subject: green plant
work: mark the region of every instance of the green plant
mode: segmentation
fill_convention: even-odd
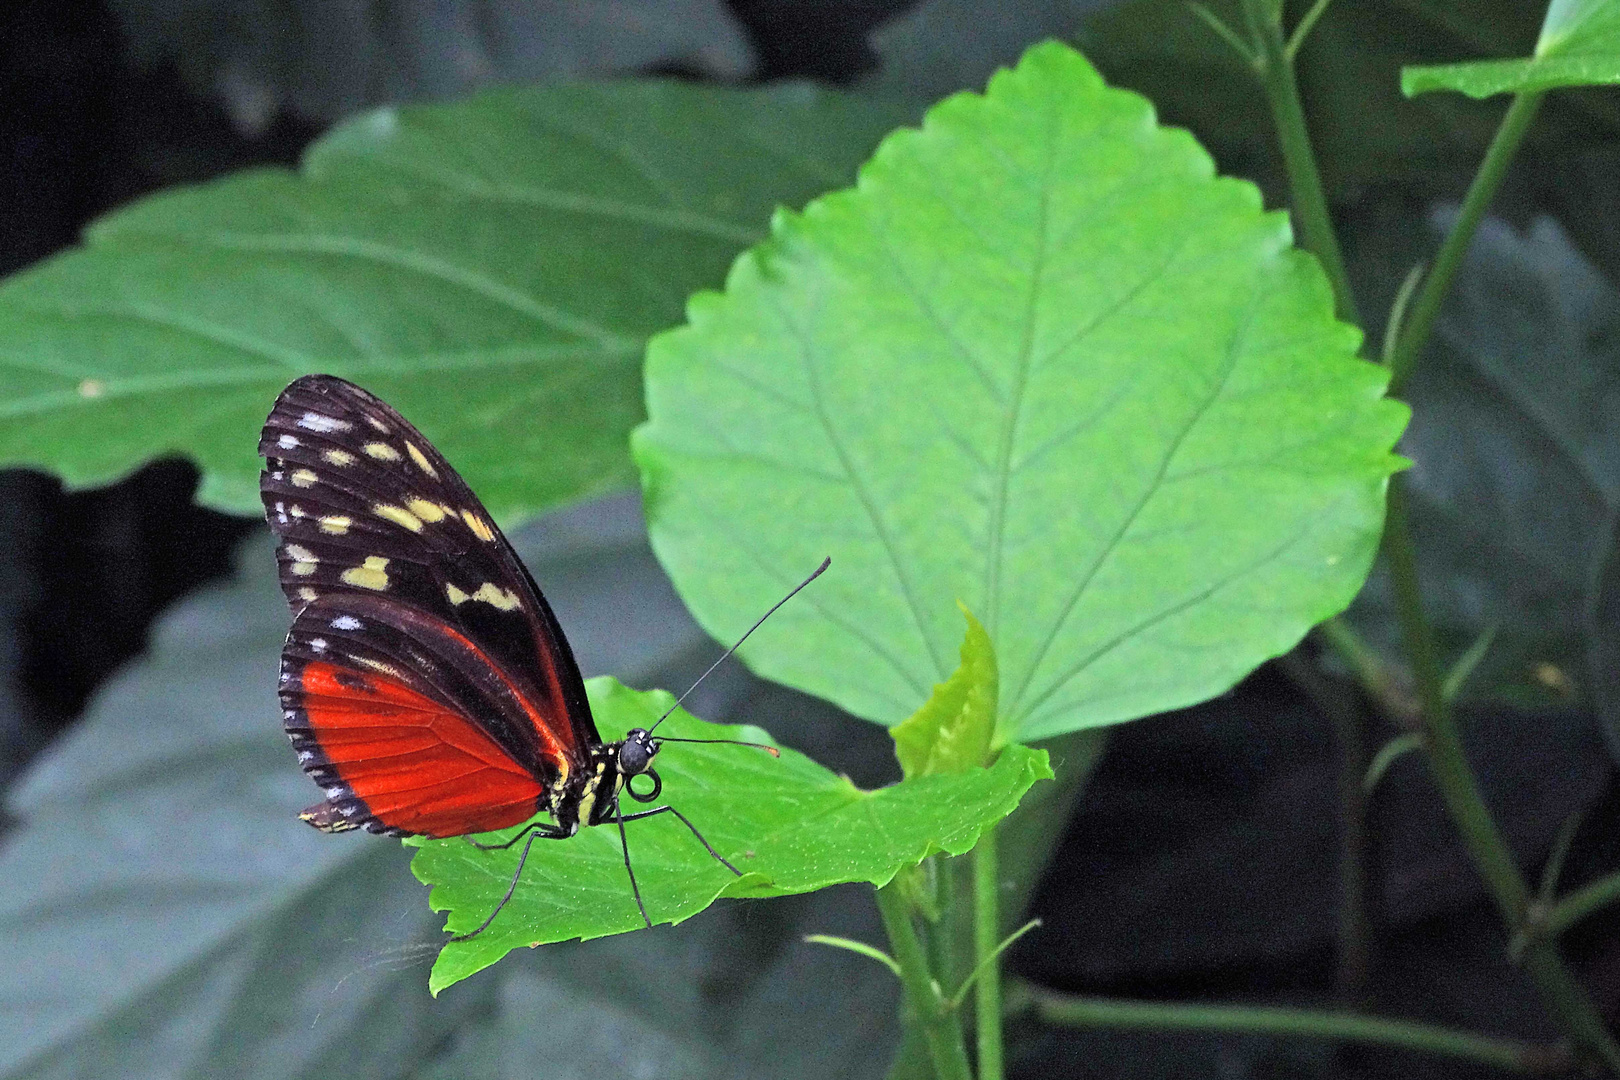
[[[1225,177],[1186,131],[1160,126],[1145,98],[1108,86],[1080,53],[1055,42],[878,141],[907,114],[876,99],[784,89],[750,94],[653,83],[500,92],[463,106],[386,110],[346,124],[314,148],[302,174],[259,173],[149,199],[96,225],[86,245],[0,287],[0,461],[48,466],[74,485],[104,482],[160,451],[186,452],[205,468],[201,499],[227,510],[255,507],[253,433],[274,392],[296,373],[322,369],[363,381],[420,424],[503,520],[623,486],[639,471],[652,546],[702,627],[727,641],[825,554],[834,568],[741,651],[751,669],[891,729],[905,779],[871,794],[790,752],[780,763],[716,747],[668,757],[669,791],[758,858],[735,880],[672,828],[636,834],[636,856],[653,918],[678,923],[722,897],[780,896],[852,881],[873,884],[890,947],[824,936],[894,972],[904,989],[904,1038],[893,1076],[1001,1077],[1003,1012],[1025,1007],[1058,1024],[1292,1033],[1415,1048],[1527,1071],[1562,1064],[1549,1049],[1369,1016],[1071,999],[1001,983],[998,957],[1018,928],[1031,882],[1108,726],[1215,696],[1319,626],[1377,700],[1403,709],[1383,655],[1343,618],[1382,544],[1419,700],[1418,746],[1543,998],[1577,1053],[1620,1074],[1620,1049],[1559,957],[1553,935],[1620,891],[1604,882],[1562,900],[1532,895],[1482,801],[1457,738],[1451,704],[1491,643],[1466,651],[1450,679],[1419,593],[1409,497],[1392,451],[1409,413],[1393,396],[1411,385],[1453,275],[1546,89],[1620,79],[1612,28],[1620,3],[1553,4],[1531,61],[1410,71],[1405,88],[1518,93],[1432,269],[1399,294],[1380,364],[1371,362],[1297,88],[1296,61],[1327,0],[1285,28],[1280,2],[1244,0],[1194,13],[1252,72],[1276,123],[1291,205],[1307,254],[1253,184]],[[619,933],[639,926],[612,834],[603,830],[531,854],[523,885],[490,933],[440,951],[430,979],[436,993],[525,945]],[[416,842],[413,867],[458,931],[492,908],[515,861],[448,842]],[[642,722],[664,700],[600,680],[591,689],[605,735]],[[1053,773],[1040,746],[1064,748],[1055,786],[1037,784]]]

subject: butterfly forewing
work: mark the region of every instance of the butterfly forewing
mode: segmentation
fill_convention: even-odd
[[[287,728],[306,770],[326,789],[329,801],[305,814],[316,826],[445,836],[505,827],[545,809],[570,772],[586,768],[597,736],[574,659],[553,615],[503,535],[457,473],[419,432],[383,401],[339,378],[310,375],[291,384],[278,399],[261,436],[260,452],[268,461],[260,484],[268,521],[277,536],[281,583],[296,616],[284,653],[281,693]]]

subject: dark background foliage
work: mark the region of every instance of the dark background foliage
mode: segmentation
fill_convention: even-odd
[[[1117,729],[1033,901],[1047,929],[1011,954],[1012,972],[1062,990],[1175,998],[1323,1002],[1333,998],[1341,828],[1336,815],[1338,744],[1319,688],[1308,694],[1285,665],[1267,665],[1226,698]],[[261,21],[255,49],[228,49],[230,21],[162,24],[155,4],[19,1],[0,8],[0,272],[14,271],[71,244],[86,221],[146,191],[265,163],[290,164],[341,108],[376,103],[389,88],[412,97],[448,92],[429,61],[394,66],[406,31],[380,16],[364,26],[378,73],[354,98],[331,90],[319,60],[291,64],[277,28],[296,26],[300,4],[214,4],[211,9]],[[1442,324],[1434,359],[1458,376],[1429,390],[1450,413],[1482,403],[1505,430],[1480,435],[1424,421],[1424,386],[1414,386],[1419,419],[1409,444],[1430,511],[1418,524],[1442,624],[1460,641],[1524,597],[1501,587],[1503,558],[1532,580],[1586,581],[1586,563],[1544,525],[1568,448],[1513,427],[1517,395],[1492,376],[1491,357],[1523,349],[1522,328],[1548,352],[1537,364],[1610,378],[1618,354],[1613,281],[1620,268],[1619,106],[1613,93],[1555,97],[1521,159]],[[991,67],[1047,33],[1074,37],[1112,79],[1154,96],[1166,121],[1189,125],[1228,170],[1257,179],[1277,206],[1281,188],[1262,100],[1177,4],[1162,6],[1181,22],[1168,30],[1129,21],[1134,5],[1012,3],[976,20],[947,3],[736,1],[718,8],[713,40],[638,52],[600,26],[580,38],[574,73],[654,73],[736,82],[798,78],[929,96],[980,83]],[[41,474],[0,472],[0,785],[9,783],[75,719],[108,675],[143,649],[152,619],[175,599],[229,573],[233,549],[260,525],[193,507],[194,469],[163,460],[104,490],[67,494]],[[1398,102],[1393,75],[1401,63],[1527,52],[1540,14],[1516,3],[1339,3],[1313,38],[1305,82],[1337,215],[1373,332],[1408,265],[1433,251],[1436,214],[1462,193],[1500,104]],[[1416,758],[1398,761],[1370,803],[1373,946],[1366,1005],[1378,1011],[1540,1039],[1553,1036],[1531,990],[1507,962],[1502,930]],[[1569,597],[1539,588],[1534,620],[1503,635],[1514,670],[1488,676],[1501,689],[1464,709],[1465,738],[1492,805],[1525,866],[1534,872],[1569,814],[1584,813],[1563,879],[1572,886],[1620,866],[1620,786],[1576,660],[1583,644],[1578,586]],[[1427,1075],[1474,1076],[1479,1070],[1393,1055],[1256,1039],[1081,1035],[1015,1021],[1010,1037],[1015,1076],[1355,1076],[1421,1067]],[[581,553],[567,558],[575,610],[622,608],[624,590],[668,590],[644,549],[614,514],[580,518]],[[1611,1022],[1620,1022],[1620,910],[1585,922],[1565,944]],[[1518,475],[1530,497],[1491,527],[1446,493],[1465,485],[1439,467],[1466,446],[1475,474]],[[733,951],[702,986],[648,991],[721,999],[763,961],[749,936],[784,916],[746,914],[708,929]],[[812,711],[796,741],[867,783],[884,779],[881,738],[842,748]],[[521,1037],[476,1016],[419,1061],[417,1075],[451,1075],[478,1043]],[[502,990],[503,1015],[559,1015],[544,983],[513,980]],[[513,47],[459,85],[562,71]],[[1376,578],[1358,612],[1373,639],[1390,640]],[[521,1036],[535,1076],[566,1024]],[[726,700],[737,717],[770,690],[756,687]],[[1593,299],[1573,314],[1552,301],[1578,294]],[[1598,436],[1620,434],[1606,413],[1592,421]],[[185,768],[186,745],[167,746],[173,768]],[[892,1031],[887,1015],[871,1018],[878,1039]],[[1326,663],[1334,694],[1355,698]]]

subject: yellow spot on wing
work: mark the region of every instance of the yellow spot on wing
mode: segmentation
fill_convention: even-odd
[[[307,469],[297,469],[290,474],[290,480],[294,486],[306,488],[311,487],[318,481],[318,476],[314,471]]]
[[[347,533],[353,521],[349,516],[334,515],[320,518],[319,525],[323,532],[335,535],[343,535]]]
[[[352,454],[340,449],[330,449],[323,452],[323,458],[329,463],[336,466],[347,466],[352,464],[358,459]]]
[[[471,598],[467,593],[452,583],[446,583],[446,596],[453,605],[459,605],[465,602]]]
[[[436,523],[443,520],[447,515],[447,509],[440,505],[419,497],[414,497],[407,501],[407,509],[426,523]]]
[[[298,596],[303,600],[307,602],[313,601],[317,598],[318,594],[315,589],[308,587],[301,587],[298,591]]]
[[[355,662],[371,669],[390,676],[401,681],[405,680],[403,673],[389,664],[364,656],[355,655],[350,658]]]
[[[386,557],[368,556],[361,567],[355,567],[344,570],[340,576],[343,582],[350,585],[375,591],[385,591],[389,585],[389,580],[385,571],[389,561]]]
[[[432,464],[417,446],[407,440],[405,444],[408,452],[412,459],[419,468],[432,478],[438,479],[439,475]]]
[[[400,507],[389,504],[378,504],[373,506],[373,513],[378,516],[394,522],[415,533],[420,533],[424,527],[422,520],[410,512]]]
[[[291,558],[298,561],[314,562],[318,561],[316,556],[307,549],[299,545],[293,544],[287,544],[284,549]]]
[[[364,418],[369,425],[380,432],[389,433],[391,429],[387,424],[380,420],[369,415],[365,415]]]
[[[463,510],[460,515],[469,529],[480,540],[490,542],[494,540],[494,533],[488,524],[471,511]]]
[[[378,442],[364,444],[363,450],[369,456],[380,461],[395,462],[402,460],[402,456],[397,449],[386,443]]]
[[[517,609],[521,603],[516,594],[509,590],[501,588],[492,583],[484,583],[471,595],[470,599],[487,603],[503,611],[509,611]]]

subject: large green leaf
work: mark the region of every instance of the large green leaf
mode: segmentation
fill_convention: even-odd
[[[1406,408],[1381,398],[1385,373],[1354,358],[1359,334],[1332,319],[1329,289],[1315,261],[1290,247],[1286,218],[1264,212],[1251,184],[1213,177],[1211,161],[1184,132],[1156,127],[1142,98],[1106,87],[1084,59],[1063,45],[1042,45],[992,81],[986,96],[959,94],[931,110],[922,130],[891,135],[861,172],[858,186],[777,217],[771,241],[737,261],[724,293],[694,297],[689,326],[653,340],[648,359],[649,422],[635,435],[655,549],[701,623],[723,641],[743,630],[759,602],[830,554],[833,569],[764,628],[744,653],[756,670],[887,724],[908,716],[953,669],[962,601],[985,623],[999,660],[1002,737],[1025,740],[1132,718],[1215,695],[1350,601],[1378,543],[1384,487]]]
[[[672,814],[626,825],[630,854],[647,914],[655,922],[681,923],[722,896],[759,897],[805,892],[852,880],[884,885],[901,869],[939,851],[958,855],[972,848],[982,831],[1011,812],[1032,783],[1051,776],[1044,752],[1009,746],[993,767],[952,776],[924,777],[868,792],[790,749],[778,759],[744,746],[669,746],[657,761],[666,802],[688,816],[710,845],[744,872],[737,878],[711,857]],[[429,981],[434,993],[494,963],[514,947],[627,932],[644,926],[629,886],[618,832],[610,826],[586,829],[568,841],[534,844],[510,903],[478,937],[444,946]],[[411,866],[422,881],[433,885],[432,906],[449,912],[446,929],[470,932],[496,908],[514,876],[522,847],[486,852],[462,841],[412,838],[405,842],[420,849]],[[607,677],[587,682],[593,712],[604,739],[620,738],[632,727],[650,727],[674,700],[666,692],[637,693]],[[717,728],[677,711],[658,731],[674,738],[768,740],[764,732],[752,727]]]
[[[1506,92],[1543,91],[1556,88],[1620,84],[1620,0],[1551,0],[1532,56],[1524,58],[1409,67],[1402,70],[1401,87],[1407,96],[1443,89],[1459,91],[1476,99]]]
[[[381,110],[342,126],[311,149],[302,172],[256,171],[148,198],[91,226],[84,246],[32,268],[0,286],[0,463],[44,466],[75,486],[104,483],[163,453],[188,454],[205,470],[199,499],[227,510],[255,509],[258,467],[253,437],[278,389],[299,374],[319,370],[352,376],[402,409],[445,451],[498,516],[506,518],[631,481],[624,438],[642,414],[639,363],[645,336],[678,321],[686,294],[719,281],[735,252],[761,235],[771,210],[844,182],[898,113],[861,99],[794,86],[744,91],[646,82],[497,91],[455,105]]]

